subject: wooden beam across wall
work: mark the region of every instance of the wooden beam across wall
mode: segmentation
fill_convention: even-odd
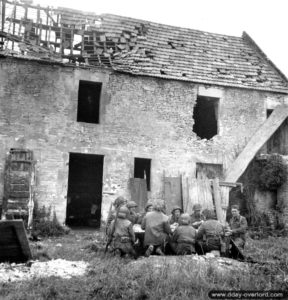
[[[261,148],[288,117],[288,105],[281,105],[276,108],[268,118],[259,128],[256,132],[251,138],[243,150],[229,168],[226,173],[225,181],[230,182],[236,182],[245,171],[249,164],[256,155]]]

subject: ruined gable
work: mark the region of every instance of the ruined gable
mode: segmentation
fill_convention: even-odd
[[[131,74],[217,85],[288,93],[287,79],[266,56],[246,32],[240,37],[236,37],[171,26],[109,14],[98,15],[65,8],[52,9],[2,0],[4,6],[3,14],[5,19],[0,34],[4,43],[3,50],[5,54],[30,56],[36,59],[57,61],[70,64],[90,66],[100,66]]]

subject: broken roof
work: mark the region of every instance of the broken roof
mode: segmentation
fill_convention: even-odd
[[[288,93],[288,80],[266,56],[250,37],[244,32],[242,37],[236,37],[171,26],[125,17],[108,14],[98,15],[64,8],[52,9],[44,8],[43,13],[39,7],[1,0],[14,8],[6,15],[4,27],[0,33],[7,41],[13,41],[13,45],[18,42],[21,55],[28,55],[37,52],[37,59],[66,60],[70,62],[107,67],[111,67],[115,70],[132,74],[218,85]],[[17,6],[22,7],[23,16],[19,18],[19,7],[16,14]],[[34,16],[29,16],[28,9],[35,10]],[[8,44],[6,42],[6,54]]]
[[[109,34],[124,38],[131,50],[115,56],[113,62],[117,69],[131,73],[152,76],[185,80],[195,82],[231,86],[288,92],[288,83],[284,75],[274,66],[246,33],[241,37],[236,37],[212,33],[160,24],[107,14],[102,16],[102,29],[105,34]]]

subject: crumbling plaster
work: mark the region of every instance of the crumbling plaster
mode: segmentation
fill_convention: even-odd
[[[151,175],[151,192],[149,196],[153,198],[161,197],[163,193],[163,175],[176,176],[180,174],[194,175],[196,162],[229,164],[266,118],[265,98],[269,98],[284,101],[284,97],[278,94],[233,88],[218,88],[185,82],[122,74],[107,70],[75,68],[7,58],[0,61],[0,200],[3,196],[3,176],[6,154],[10,148],[24,147],[33,150],[36,163],[37,186],[34,194],[40,205],[53,206],[60,221],[65,222],[69,161],[69,152],[86,153],[104,155],[102,217],[106,217],[111,202],[117,195],[121,194],[129,198],[128,179],[133,175],[134,157],[152,158]],[[193,109],[196,102],[197,94],[200,90],[221,96],[219,111],[219,134],[208,141],[199,139],[193,132]],[[103,82],[100,113],[100,125],[76,122],[79,80],[99,81]]]

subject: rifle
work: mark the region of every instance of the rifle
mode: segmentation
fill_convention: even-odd
[[[108,215],[107,217],[106,226],[106,230],[105,231],[107,237],[108,234],[108,228],[109,230],[110,223],[108,223],[111,218],[112,209],[113,203],[111,202]]]
[[[116,223],[116,222],[118,218],[119,211],[121,207],[121,206],[117,208],[115,217],[114,222],[113,224],[112,222],[112,226],[110,234],[109,233],[108,238],[105,248],[105,252],[103,253],[106,253],[108,249],[108,248],[111,243],[113,239],[113,235],[115,231]],[[108,228],[108,230],[107,233],[109,230]]]

